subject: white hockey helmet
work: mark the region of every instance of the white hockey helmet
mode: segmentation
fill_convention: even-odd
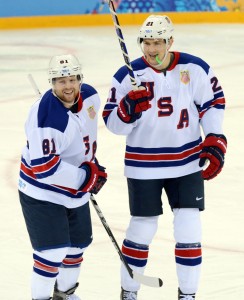
[[[172,22],[168,16],[164,15],[150,15],[144,22],[139,32],[138,43],[140,43],[145,39],[165,39],[167,42],[172,36],[173,38],[173,34],[174,28]]]
[[[63,55],[53,56],[50,61],[49,66],[48,73],[49,77],[49,81],[52,85],[53,79],[62,77],[66,77],[70,76],[77,75],[78,80],[82,81],[83,75],[81,71],[81,66],[78,60],[75,56],[70,54],[65,54],[67,55]]]

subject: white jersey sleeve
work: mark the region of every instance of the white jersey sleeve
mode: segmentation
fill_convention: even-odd
[[[210,133],[221,134],[223,133],[222,123],[223,123],[225,103],[225,99],[222,87],[220,84],[218,79],[210,67],[207,72],[201,69],[201,73],[198,77],[199,82],[196,90],[194,96],[195,102],[199,109],[199,114],[201,121],[201,123],[205,136]]]

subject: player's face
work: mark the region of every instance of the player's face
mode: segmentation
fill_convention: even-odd
[[[55,82],[54,80],[53,89],[55,93],[64,103],[64,105],[67,104],[67,107],[70,107],[74,102],[79,93],[80,85],[80,81],[76,78],[78,77],[74,75],[74,76],[58,78],[56,78]]]
[[[143,43],[143,50],[145,57],[149,64],[153,65],[152,66],[156,65],[154,66],[158,65],[158,62],[156,60],[156,55],[161,61],[164,57],[166,52],[166,44],[164,40],[162,39],[144,39],[142,43]]]

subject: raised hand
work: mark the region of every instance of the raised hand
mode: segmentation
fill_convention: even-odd
[[[130,91],[120,102],[118,106],[118,115],[121,120],[126,123],[132,123],[134,122],[141,117],[143,111],[144,111],[148,110],[151,106],[149,97],[150,97],[151,93],[145,89],[138,90],[134,91]]]

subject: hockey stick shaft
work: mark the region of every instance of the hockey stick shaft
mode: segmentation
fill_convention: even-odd
[[[91,194],[90,199],[102,223],[112,242],[121,260],[128,272],[131,278],[137,281],[142,284],[153,287],[160,287],[163,285],[163,281],[159,278],[146,276],[146,275],[138,273],[131,269],[124,257],[116,240],[106,220],[93,195],[92,196]]]
[[[42,95],[32,75],[33,74],[28,74],[28,78],[36,94],[36,95],[41,97]]]
[[[121,28],[116,11],[114,5],[113,0],[103,0],[108,3],[110,11],[116,31],[117,36],[119,41],[120,46],[123,56],[128,72],[132,86],[133,89],[135,90],[139,89],[138,88],[133,70],[128,53],[126,46]]]

